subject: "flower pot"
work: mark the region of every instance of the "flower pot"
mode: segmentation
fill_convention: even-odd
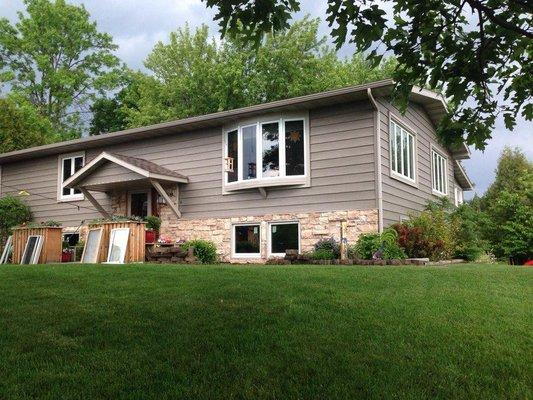
[[[61,262],[65,263],[67,262],[71,262],[72,260],[72,252],[68,251],[63,251],[61,255]]]
[[[145,242],[148,243],[155,243],[157,239],[157,234],[155,231],[151,230],[146,230],[145,233]]]

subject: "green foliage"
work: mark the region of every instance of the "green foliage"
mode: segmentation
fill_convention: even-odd
[[[511,258],[517,263],[521,264],[528,260],[533,259],[533,191],[526,194],[512,193],[504,190],[489,207],[487,211],[490,218],[490,225],[488,231],[488,237],[492,244],[492,249],[497,257]]]
[[[217,251],[216,246],[213,242],[199,239],[191,240],[181,245],[182,250],[187,250],[191,247],[194,248],[194,254],[201,263],[206,264],[211,264],[217,262]]]
[[[159,232],[161,225],[162,221],[161,218],[154,216],[148,216],[143,219],[147,222],[146,228],[149,229]]]
[[[318,34],[319,20],[307,18],[294,23],[290,29],[278,35],[266,35],[258,49],[237,38],[231,38],[219,43],[210,38],[207,26],[203,26],[192,32],[188,26],[170,34],[168,43],[158,42],[144,64],[153,74],[130,73],[128,85],[118,100],[128,128],[252,105],[390,77],[395,64],[391,59],[374,68],[359,54],[350,59],[339,60],[334,52]]]
[[[326,251],[332,254],[332,258],[339,258],[340,256],[340,244],[333,238],[324,238],[326,239],[322,239],[316,243],[314,247],[315,253],[318,251],[323,252],[321,251]]]
[[[337,258],[333,250],[326,248],[318,248],[320,249],[315,249],[311,254],[311,258],[315,260],[332,260]]]
[[[96,135],[123,130],[125,127],[125,117],[120,108],[120,104],[118,98],[104,98],[106,97],[96,99],[90,108],[92,115],[93,115],[89,129],[89,135]]]
[[[18,198],[13,196],[5,196],[0,198],[0,239],[1,239],[11,234],[11,229],[14,227],[27,222],[31,220],[31,213],[29,207]]]
[[[47,144],[58,140],[60,138],[54,132],[51,122],[45,117],[41,116],[33,105],[19,96],[12,96],[4,98],[0,98],[0,153],[23,149],[29,147]]]
[[[503,113],[506,128],[512,129],[519,114],[529,120],[533,119],[533,106],[530,99],[533,94],[533,31],[531,27],[532,9],[521,1],[504,2],[500,0],[436,1],[389,0],[372,2],[347,0],[329,0],[327,11],[327,21],[332,28],[331,35],[338,48],[348,42],[354,44],[357,51],[365,53],[374,64],[379,63],[384,54],[393,54],[398,61],[393,77],[397,84],[396,97],[402,107],[406,107],[413,85],[430,88],[440,92],[454,105],[453,114],[442,119],[438,131],[447,144],[462,142],[465,135],[468,143],[482,149],[491,137],[497,115]],[[282,31],[288,29],[290,16],[300,9],[300,0],[267,0],[259,2],[230,2],[223,0],[204,0],[208,6],[218,8],[216,16],[223,34],[248,38],[258,46],[265,32]]]
[[[0,19],[0,82],[9,82],[10,90],[23,96],[37,108],[40,114],[49,118],[55,129],[66,139],[80,135],[81,125],[79,109],[92,100],[98,91],[112,89],[117,85],[119,59],[112,52],[118,48],[113,43],[110,35],[99,32],[95,23],[90,21],[89,14],[83,6],[69,4],[64,0],[25,0],[26,13],[18,12],[18,22],[12,24],[6,19]]]
[[[491,204],[495,202],[499,195],[504,191],[511,193],[523,193],[533,187],[533,163],[527,159],[526,155],[518,148],[505,147],[499,158],[494,181],[487,190],[482,200],[482,205],[485,209],[489,208]]]
[[[484,233],[489,222],[486,214],[474,202],[469,202],[458,207],[450,216],[453,232],[455,245],[453,257],[470,261],[477,261],[485,252],[489,250],[489,243],[484,239]]]
[[[406,256],[403,250],[398,243],[398,235],[396,230],[390,228],[385,230],[382,234],[363,234],[359,237],[357,242],[349,251],[349,256],[353,258],[357,258],[369,260],[373,258],[374,254],[385,260],[394,259],[405,259]]]
[[[454,234],[452,226],[449,220],[449,216],[444,210],[437,208],[430,208],[417,215],[411,215],[410,219],[394,226],[399,236],[398,240],[400,245],[409,257],[418,258],[428,258],[433,261],[440,260],[449,259],[453,256],[455,245]]]
[[[518,263],[533,258],[533,163],[529,161],[521,151],[516,149],[505,148],[499,159],[495,180],[480,203],[488,218],[488,222],[484,229],[486,238],[490,242],[492,251],[498,258],[511,258]]]

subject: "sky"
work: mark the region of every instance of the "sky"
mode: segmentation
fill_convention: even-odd
[[[187,23],[193,28],[203,24],[208,25],[213,36],[218,36],[218,26],[213,20],[215,12],[199,0],[84,0],[68,0],[72,3],[84,4],[92,19],[97,22],[99,30],[112,34],[115,42],[119,47],[116,53],[130,68],[143,69],[143,61],[158,41],[166,41],[168,34]],[[533,122],[520,119],[512,133],[505,128],[502,120],[498,120],[493,135],[484,152],[473,149],[471,159],[463,162],[470,177],[475,182],[477,194],[482,194],[493,180],[498,157],[505,146],[520,147],[525,152],[529,159],[533,160]],[[325,20],[327,0],[301,0],[301,11],[294,18],[299,18],[306,14]],[[17,12],[24,9],[23,0],[0,0],[0,17],[5,17],[14,22],[17,18]],[[346,46],[339,51],[339,56],[349,56],[354,49]],[[320,30],[321,35],[327,35],[330,31],[326,23],[322,22]]]

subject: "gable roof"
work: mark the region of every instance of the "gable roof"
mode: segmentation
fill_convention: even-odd
[[[107,162],[111,162],[119,165],[124,168],[136,173],[145,178],[182,183],[188,183],[188,177],[170,170],[154,163],[143,159],[121,155],[114,153],[103,152],[64,182],[65,187],[74,187],[88,177],[91,173],[97,169],[103,164]]]
[[[143,127],[67,141],[0,154],[0,164],[27,159],[50,155],[73,152],[81,150],[126,142],[209,127],[214,127],[233,122],[245,116],[250,117],[267,112],[275,112],[286,111],[330,105],[353,101],[368,99],[367,89],[371,89],[374,96],[378,97],[391,95],[395,83],[389,79],[361,85],[343,88],[251,106],[236,109],[176,120]],[[414,102],[421,104],[426,110],[433,123],[436,124],[446,115],[447,111],[445,102],[441,95],[425,89],[413,88],[410,98]],[[454,156],[468,158],[469,153],[467,146],[460,149],[454,149]]]

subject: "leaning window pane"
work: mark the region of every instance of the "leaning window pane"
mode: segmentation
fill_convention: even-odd
[[[259,225],[251,225],[247,226],[235,226],[235,254],[256,254],[260,253],[260,229]]]
[[[243,179],[252,179],[256,178],[256,163],[257,159],[256,146],[256,125],[242,128],[243,140]]]
[[[402,158],[403,156],[402,174],[406,176],[410,176],[408,174],[408,162],[409,156],[408,139],[408,135],[406,131],[402,130],[402,143],[403,151]]]
[[[285,123],[285,138],[286,160],[286,176],[300,175],[305,175],[304,152],[304,125],[303,121],[289,121]]]
[[[298,223],[292,224],[281,224],[271,225],[271,253],[284,253],[288,250],[299,250],[299,240]]]
[[[279,123],[270,123],[262,125],[263,149],[262,157],[263,161],[262,174],[263,177],[275,177],[279,176]]]
[[[238,180],[238,134],[237,130],[228,132],[228,141],[227,146],[228,144],[227,154],[229,159],[233,161],[233,169],[227,172],[228,176],[228,182],[234,182]]]

